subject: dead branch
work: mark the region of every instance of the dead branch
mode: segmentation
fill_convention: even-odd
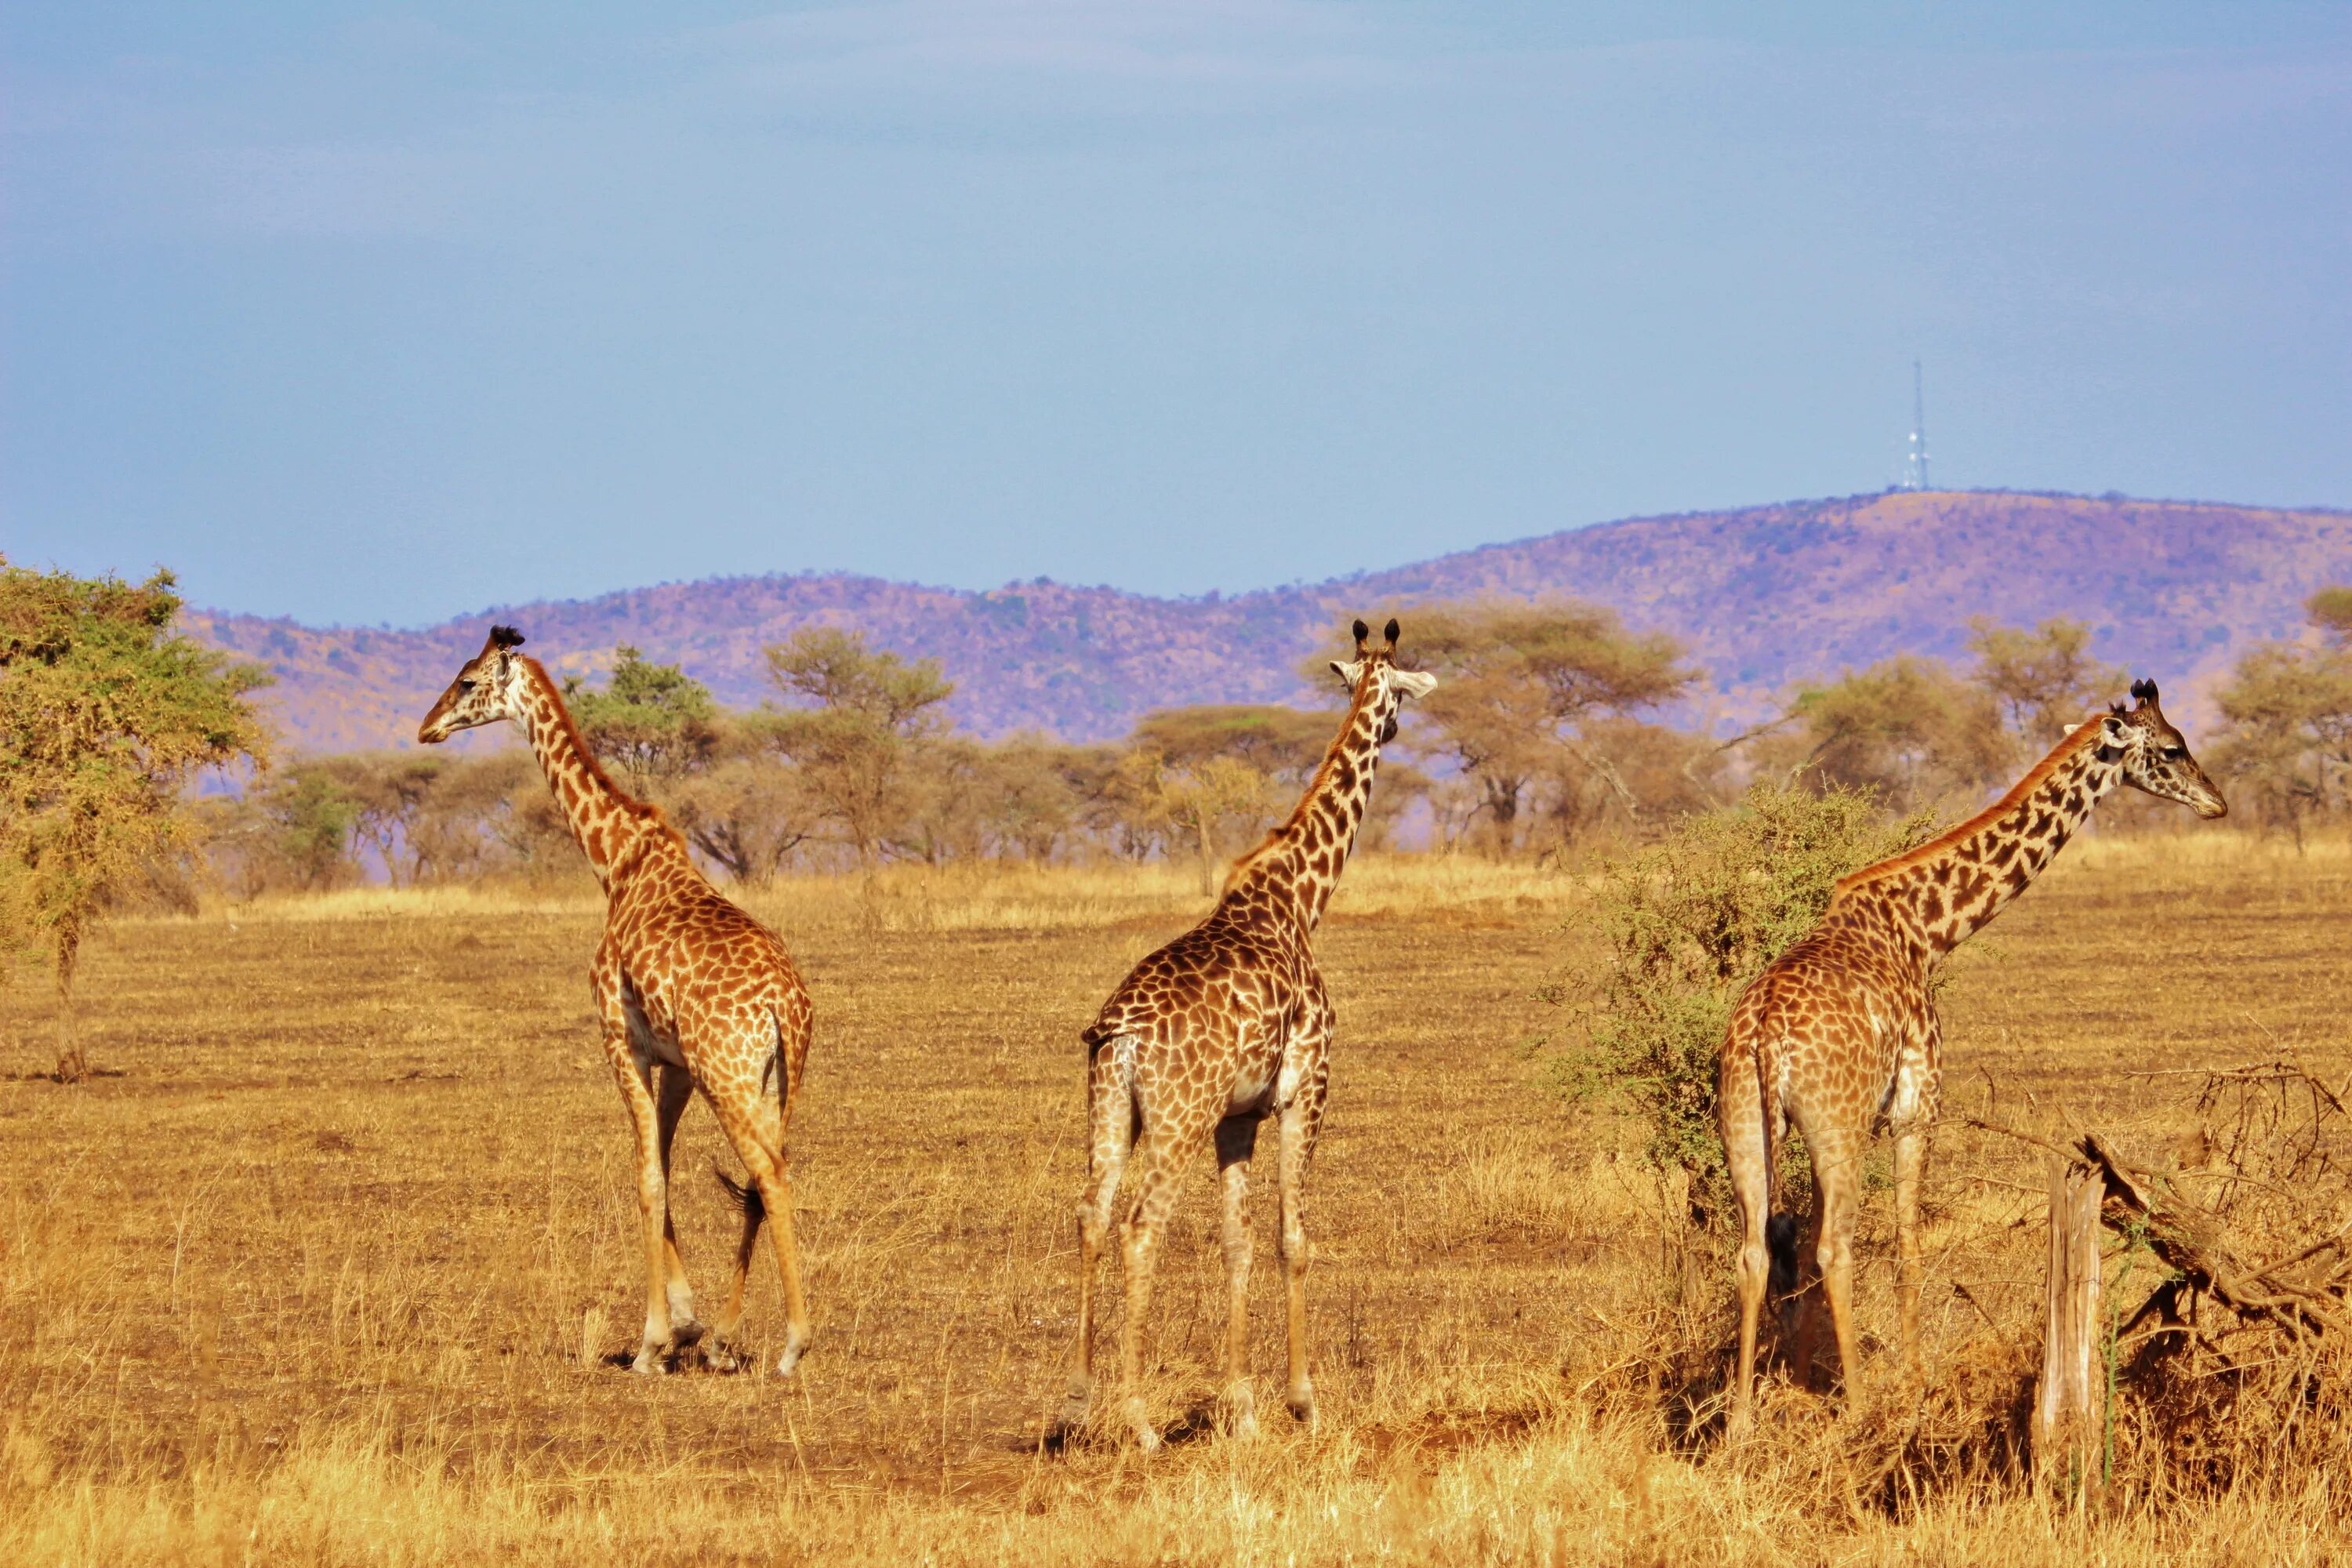
[[[2166,1193],[2159,1178],[2129,1163],[2098,1133],[2085,1133],[2076,1152],[2100,1173],[2105,1185],[2104,1222],[2118,1234],[2138,1237],[2193,1287],[2242,1317],[2261,1318],[2294,1331],[2352,1333],[2352,1321],[2336,1300],[2285,1282],[2270,1281],[2270,1289],[2231,1252],[2220,1219]]]

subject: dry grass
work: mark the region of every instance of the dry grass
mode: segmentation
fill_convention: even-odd
[[[345,895],[128,924],[85,967],[89,1047],[110,1076],[71,1089],[40,1079],[50,1029],[39,987],[1,997],[0,1173],[0,1559],[41,1562],[2324,1562],[2352,1556],[2341,1469],[2287,1475],[2196,1505],[2129,1497],[2095,1521],[1982,1476],[1927,1487],[1888,1511],[1879,1438],[2029,1356],[2039,1275],[2039,1156],[1957,1128],[1937,1141],[1928,1298],[1933,1399],[1906,1394],[1883,1353],[1851,1405],[1775,1388],[1757,1446],[1733,1456],[1675,1436],[1726,1327],[1727,1268],[1632,1161],[1622,1131],[1554,1099],[1526,1044],[1548,1021],[1535,987],[1582,954],[1572,879],[1402,858],[1356,866],[1320,945],[1342,1015],[1332,1113],[1309,1190],[1322,1428],[1304,1434],[1276,1411],[1257,1440],[1041,1451],[1070,1318],[1081,1105],[1075,1031],[1129,963],[1199,910],[1181,873],[893,874],[877,888],[788,883],[753,902],[782,925],[818,997],[818,1037],[794,1152],[819,1339],[799,1379],[627,1376],[640,1298],[625,1126],[595,1045],[583,974],[598,910],[574,893]],[[2352,1066],[2341,1005],[2351,975],[2352,853],[2279,851],[2221,835],[2084,844],[1996,928],[1946,998],[1954,1105],[2049,1133],[2074,1119],[2116,1131],[2155,1163],[2193,1123],[2187,1082],[2133,1074],[2291,1052],[2339,1079]],[[1155,1401],[1172,1425],[1211,1392],[1221,1275],[1204,1156],[1163,1263]],[[679,1227],[698,1284],[716,1289],[731,1233],[707,1171],[720,1141],[698,1111],[679,1153]],[[1893,1337],[1883,1199],[1869,1214],[1861,1307],[1873,1348]],[[1262,1372],[1278,1367],[1278,1279],[1266,1241],[1257,1280]],[[772,1280],[761,1277],[751,1327],[781,1334]]]

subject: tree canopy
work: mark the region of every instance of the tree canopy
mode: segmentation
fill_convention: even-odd
[[[940,709],[955,690],[934,659],[903,660],[896,652],[868,648],[862,634],[828,626],[808,626],[765,651],[771,677],[783,693],[803,705],[776,710],[772,733],[775,748],[797,765],[804,787],[865,866],[873,866],[887,849],[890,827],[906,816],[909,763],[945,726]]]
[[[79,950],[121,887],[174,844],[185,826],[184,789],[196,773],[264,756],[264,726],[247,697],[270,679],[258,667],[231,662],[173,629],[183,603],[167,571],[134,586],[112,576],[87,579],[20,568],[0,559],[0,913],[8,947],[46,949],[52,955],[60,997],[60,1076],[79,1078],[87,1068],[70,1029],[70,989]]]
[[[637,794],[646,794],[656,781],[677,778],[707,758],[717,743],[718,707],[707,687],[685,674],[679,666],[650,663],[635,646],[620,645],[609,679],[603,689],[589,689],[576,677],[564,682],[564,700],[588,746],[600,759],[621,767]]]
[[[1598,811],[1597,795],[1628,816],[1639,816],[1644,800],[1622,763],[1633,716],[1685,696],[1699,678],[1675,640],[1661,634],[1633,634],[1606,608],[1565,601],[1499,602],[1416,609],[1411,613],[1405,655],[1440,676],[1439,686],[1417,707],[1417,746],[1425,754],[1447,757],[1477,791],[1478,806],[1502,847],[1513,844],[1532,790],[1546,789],[1551,812],[1564,834]]]

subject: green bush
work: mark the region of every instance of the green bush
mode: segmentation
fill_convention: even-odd
[[[1619,1104],[1646,1129],[1646,1156],[1662,1168],[1689,1171],[1693,1205],[1710,1222],[1728,1212],[1729,1193],[1715,1118],[1717,1056],[1729,1011],[1747,983],[1819,921],[1838,878],[1923,842],[1935,829],[1930,813],[1892,819],[1868,793],[1835,788],[1822,794],[1759,784],[1738,803],[1689,817],[1668,836],[1605,866],[1587,921],[1598,931],[1606,956],[1597,973],[1559,984],[1549,998],[1573,1011],[1575,1041],[1557,1063],[1571,1094]]]

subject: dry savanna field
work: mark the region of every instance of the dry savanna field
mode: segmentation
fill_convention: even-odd
[[[2120,1484],[2101,1510],[1885,1446],[1963,1386],[2033,1363],[2044,1247],[2042,1154],[1958,1121],[1970,1114],[2050,1137],[2095,1126],[2160,1167],[2214,1115],[2191,1068],[2289,1058],[2339,1084],[2352,1072],[2352,851],[2219,834],[2086,840],[1950,967],[1947,1113],[1929,1169],[1928,1391],[1904,1387],[1895,1364],[1888,1207],[1878,1193],[1864,1218],[1860,1299],[1870,1375],[1850,1401],[1769,1386],[1756,1439],[1727,1453],[1701,1415],[1732,1327],[1727,1252],[1636,1159],[1637,1131],[1558,1090],[1538,1041],[1562,1020],[1538,991],[1594,962],[1586,881],[1563,872],[1400,856],[1352,866],[1319,942],[1340,1015],[1330,1110],[1307,1198],[1320,1426],[1303,1430],[1283,1412],[1269,1161],[1260,1160],[1255,1324],[1262,1435],[1229,1442],[1211,1428],[1223,1275],[1207,1152],[1196,1159],[1160,1277],[1152,1402],[1175,1440],[1150,1458],[1109,1441],[1046,1445],[1070,1330],[1083,1112],[1076,1032],[1129,963],[1201,912],[1187,871],[894,872],[877,887],[794,881],[751,903],[783,932],[817,998],[817,1045],[791,1143],[818,1339],[798,1376],[630,1376],[643,1292],[625,1120],[597,1046],[583,975],[602,912],[590,893],[353,892],[123,922],[85,960],[84,1030],[100,1077],[76,1088],[47,1080],[54,1024],[37,975],[0,994],[0,1558],[37,1563],[804,1562],[2320,1562],[2352,1557],[2343,1468],[2271,1470],[2196,1500]],[[707,1301],[722,1287],[734,1226],[709,1170],[722,1142],[703,1110],[688,1111],[675,1193],[687,1261]],[[749,1328],[772,1363],[782,1328],[772,1273],[755,1274]],[[2157,1274],[2118,1247],[2114,1295],[2137,1300]]]

